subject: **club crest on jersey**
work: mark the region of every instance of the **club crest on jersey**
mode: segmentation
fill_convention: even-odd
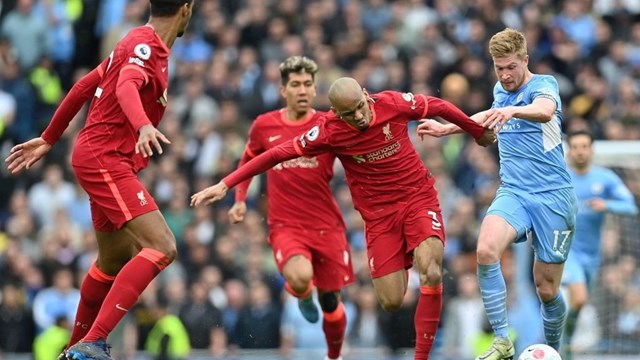
[[[385,136],[385,141],[389,141],[393,139],[393,135],[392,135],[390,127],[390,123],[387,123],[382,129],[382,131]]]
[[[168,99],[167,90],[166,87],[162,95],[157,101],[159,103],[164,107],[166,107],[168,103]]]
[[[407,92],[402,94],[402,98],[406,101],[409,102],[411,102],[411,110],[415,110],[416,108],[416,103],[414,95],[410,92]]]
[[[143,60],[147,60],[150,58],[151,54],[151,49],[148,44],[143,43],[139,43],[141,44],[136,45],[134,49],[134,52],[136,56]]]

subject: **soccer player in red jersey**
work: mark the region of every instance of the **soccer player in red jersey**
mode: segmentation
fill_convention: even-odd
[[[117,45],[109,57],[75,84],[56,111],[50,124],[40,137],[15,146],[6,161],[12,175],[30,167],[45,155],[58,140],[72,119],[87,100],[93,98],[85,125],[78,135],[73,151],[72,164],[77,180],[90,197],[91,211],[99,249],[98,257],[81,285],[81,298],[66,358],[79,360],[91,359],[104,360],[111,359],[106,342],[107,336],[126,313],[136,302],[139,296],[156,275],[172,262],[176,256],[175,238],[168,227],[154,200],[135,175],[146,166],[155,149],[158,153],[162,153],[161,142],[169,144],[169,140],[156,128],[167,106],[168,64],[169,51],[176,38],[184,33],[192,14],[193,0],[151,0],[151,17],[146,25],[132,29]]]
[[[422,162],[408,135],[407,124],[410,120],[439,116],[458,125],[473,136],[479,145],[487,146],[495,142],[495,132],[480,126],[451,103],[435,97],[388,91],[370,95],[352,78],[340,78],[333,83],[328,93],[333,113],[312,126],[305,133],[258,156],[216,184],[192,195],[191,206],[208,205],[223,198],[230,187],[283,161],[301,156],[310,157],[328,152],[336,154],[343,165],[355,207],[364,218],[369,267],[378,301],[386,311],[395,311],[400,308],[407,288],[407,269],[415,264],[420,274],[420,295],[414,319],[416,338],[415,359],[428,359],[434,341],[442,307],[442,263],[445,238],[442,218],[433,177]],[[296,192],[289,196],[299,196]]]
[[[339,359],[346,326],[346,317],[339,290],[354,280],[350,251],[345,234],[345,226],[340,211],[331,191],[329,183],[333,175],[333,167],[336,157],[333,153],[323,153],[312,157],[297,157],[278,164],[267,171],[268,223],[270,230],[269,239],[278,268],[286,280],[286,290],[298,299],[301,312],[308,321],[314,323],[319,320],[318,310],[312,299],[313,285],[318,289],[318,299],[323,312],[323,328],[328,348],[327,359]],[[316,112],[311,106],[316,94],[314,78],[318,69],[315,62],[305,57],[292,56],[279,65],[282,83],[281,94],[286,100],[286,108],[265,113],[257,117],[250,130],[249,139],[242,157],[239,166],[260,154],[283,143],[288,142],[327,113]],[[236,201],[229,212],[230,222],[235,223],[242,221],[246,212],[246,195],[251,179],[243,182],[236,187]]]

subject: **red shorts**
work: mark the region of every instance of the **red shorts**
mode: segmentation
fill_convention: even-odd
[[[152,197],[142,184],[129,166],[122,164],[111,164],[108,169],[89,168],[74,166],[75,175],[79,183],[89,196],[90,202],[92,219],[95,230],[102,232],[111,232],[121,229],[125,223],[141,215],[159,209]]]
[[[407,206],[399,207],[397,211],[381,218],[365,221],[365,233],[369,266],[371,277],[376,278],[404,269],[410,268],[413,263],[413,249],[429,237],[436,236],[445,244],[444,227],[436,189],[428,187],[412,197]]]
[[[340,290],[346,285],[354,281],[351,253],[344,231],[331,231],[285,227],[271,228],[269,239],[277,265],[281,273],[284,266],[290,258],[296,255],[302,255],[311,260],[314,276],[313,280],[316,287],[322,290]]]

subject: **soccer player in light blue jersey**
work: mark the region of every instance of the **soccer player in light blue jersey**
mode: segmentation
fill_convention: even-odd
[[[633,195],[618,176],[611,170],[591,164],[593,155],[593,137],[588,131],[577,131],[567,135],[568,155],[570,167],[569,171],[572,178],[579,205],[577,217],[575,241],[572,245],[571,252],[566,262],[562,282],[567,291],[569,308],[563,339],[563,360],[572,360],[572,355],[570,345],[579,313],[588,300],[589,293],[596,278],[601,260],[600,253],[602,227],[606,213],[613,213],[621,215],[634,215],[638,212]]]
[[[498,132],[501,185],[481,225],[477,247],[478,281],[486,313],[495,336],[492,347],[475,360],[491,360],[512,359],[515,353],[512,341],[508,336],[507,305],[507,290],[500,263],[501,256],[512,243],[524,242],[530,237],[535,254],[533,273],[537,294],[542,303],[541,310],[546,343],[558,350],[567,310],[560,288],[563,269],[574,236],[577,202],[561,144],[561,103],[557,82],[552,76],[534,74],[529,71],[526,40],[521,31],[506,29],[491,37],[489,47],[498,81],[494,88],[493,108],[474,115],[473,119]],[[426,120],[417,128],[420,135],[442,136],[460,132],[455,125]]]

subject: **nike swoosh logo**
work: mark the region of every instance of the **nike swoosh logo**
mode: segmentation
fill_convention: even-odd
[[[281,135],[278,135],[274,136],[270,136],[268,139],[269,142],[272,142],[277,140],[283,136]]]
[[[127,309],[123,307],[119,304],[116,304],[115,307],[120,310],[127,312],[128,312],[128,309]]]
[[[166,68],[167,67],[163,67],[162,70],[162,72],[165,72]]]

